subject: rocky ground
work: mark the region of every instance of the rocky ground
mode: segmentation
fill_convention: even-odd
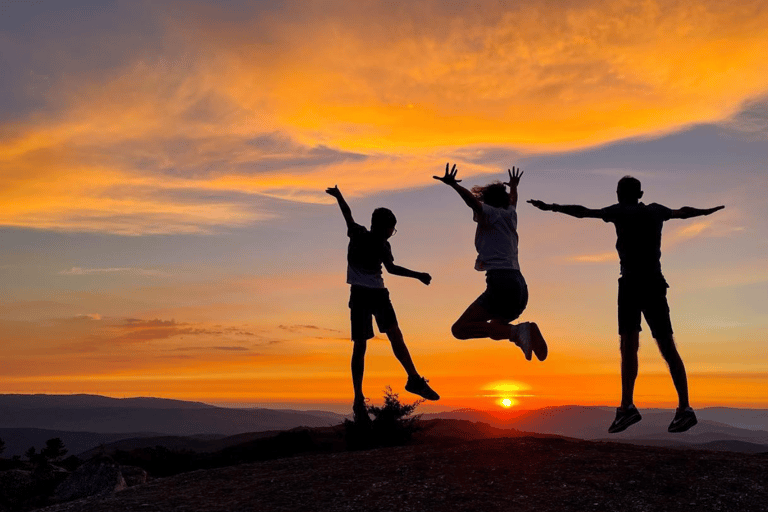
[[[468,441],[449,441],[364,451],[306,455],[210,470],[201,470],[155,480],[101,498],[93,497],[41,509],[47,512],[110,512],[125,511],[168,512],[201,511],[325,511],[417,511],[434,512],[491,511],[614,511],[629,512],[662,511],[768,511],[768,454],[751,455],[734,453],[668,449],[550,438],[519,437]]]

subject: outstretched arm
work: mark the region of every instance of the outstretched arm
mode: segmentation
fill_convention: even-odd
[[[518,200],[518,193],[517,189],[519,184],[520,179],[524,173],[520,169],[513,166],[511,170],[508,169],[509,177],[510,178],[509,182],[505,183],[509,188],[510,205],[516,207]]]
[[[669,218],[676,219],[684,219],[701,216],[709,215],[715,212],[725,208],[723,205],[712,208],[706,209],[701,209],[690,207],[683,207],[676,210],[672,210],[672,216]]]
[[[529,200],[527,202],[544,211],[551,211],[568,215],[578,218],[603,218],[603,210],[590,209],[580,205],[561,205],[552,203],[552,204],[545,203],[539,200]]]
[[[354,223],[351,211],[342,194],[338,188],[338,186],[333,186],[335,187],[325,189],[327,193],[337,199],[340,208],[345,220],[348,227],[351,227]]]
[[[385,261],[384,264],[385,267],[390,274],[395,275],[417,279],[426,285],[429,285],[431,281],[431,277],[429,273],[417,272],[394,264],[394,263]]]
[[[456,179],[457,170],[455,163],[449,171],[449,163],[447,163],[444,177],[434,176],[432,177],[452,187],[472,210],[479,214],[482,212],[482,204],[469,190],[457,184],[461,181]]]

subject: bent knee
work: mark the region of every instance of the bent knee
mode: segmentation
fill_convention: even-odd
[[[656,339],[657,344],[660,351],[662,355],[665,359],[669,359],[671,357],[679,357],[674,339],[671,335],[667,336],[661,336]]]
[[[467,331],[464,325],[463,325],[456,321],[451,328],[452,335],[457,339],[462,340],[470,339],[469,338]]]

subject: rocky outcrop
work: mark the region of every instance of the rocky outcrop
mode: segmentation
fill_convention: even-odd
[[[107,495],[127,488],[127,484],[120,467],[114,460],[108,457],[97,457],[85,463],[76,470],[56,488],[54,495],[55,501],[67,501],[95,495]]]
[[[147,472],[143,469],[139,467],[133,466],[127,466],[121,465],[120,470],[123,476],[128,487],[131,487],[137,485],[144,484],[147,482],[148,476]]]

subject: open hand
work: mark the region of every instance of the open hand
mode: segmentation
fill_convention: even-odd
[[[544,211],[549,211],[553,210],[551,205],[539,200],[535,200],[530,200],[526,201],[531,204],[535,207]]]
[[[342,197],[342,195],[336,184],[334,187],[326,189],[326,193],[338,199],[338,198]]]
[[[523,173],[520,169],[513,166],[511,170],[508,168],[509,177],[509,181],[504,184],[510,187],[510,188],[514,188],[518,186],[521,177],[522,177]]]
[[[457,180],[456,177],[458,171],[455,164],[453,166],[449,171],[449,162],[446,165],[445,175],[442,177],[437,176],[433,176],[433,178],[443,182],[444,184],[452,185],[460,182],[462,180]]]
[[[706,214],[707,215],[709,215],[718,211],[725,208],[724,204],[719,206],[715,207],[708,210]]]

